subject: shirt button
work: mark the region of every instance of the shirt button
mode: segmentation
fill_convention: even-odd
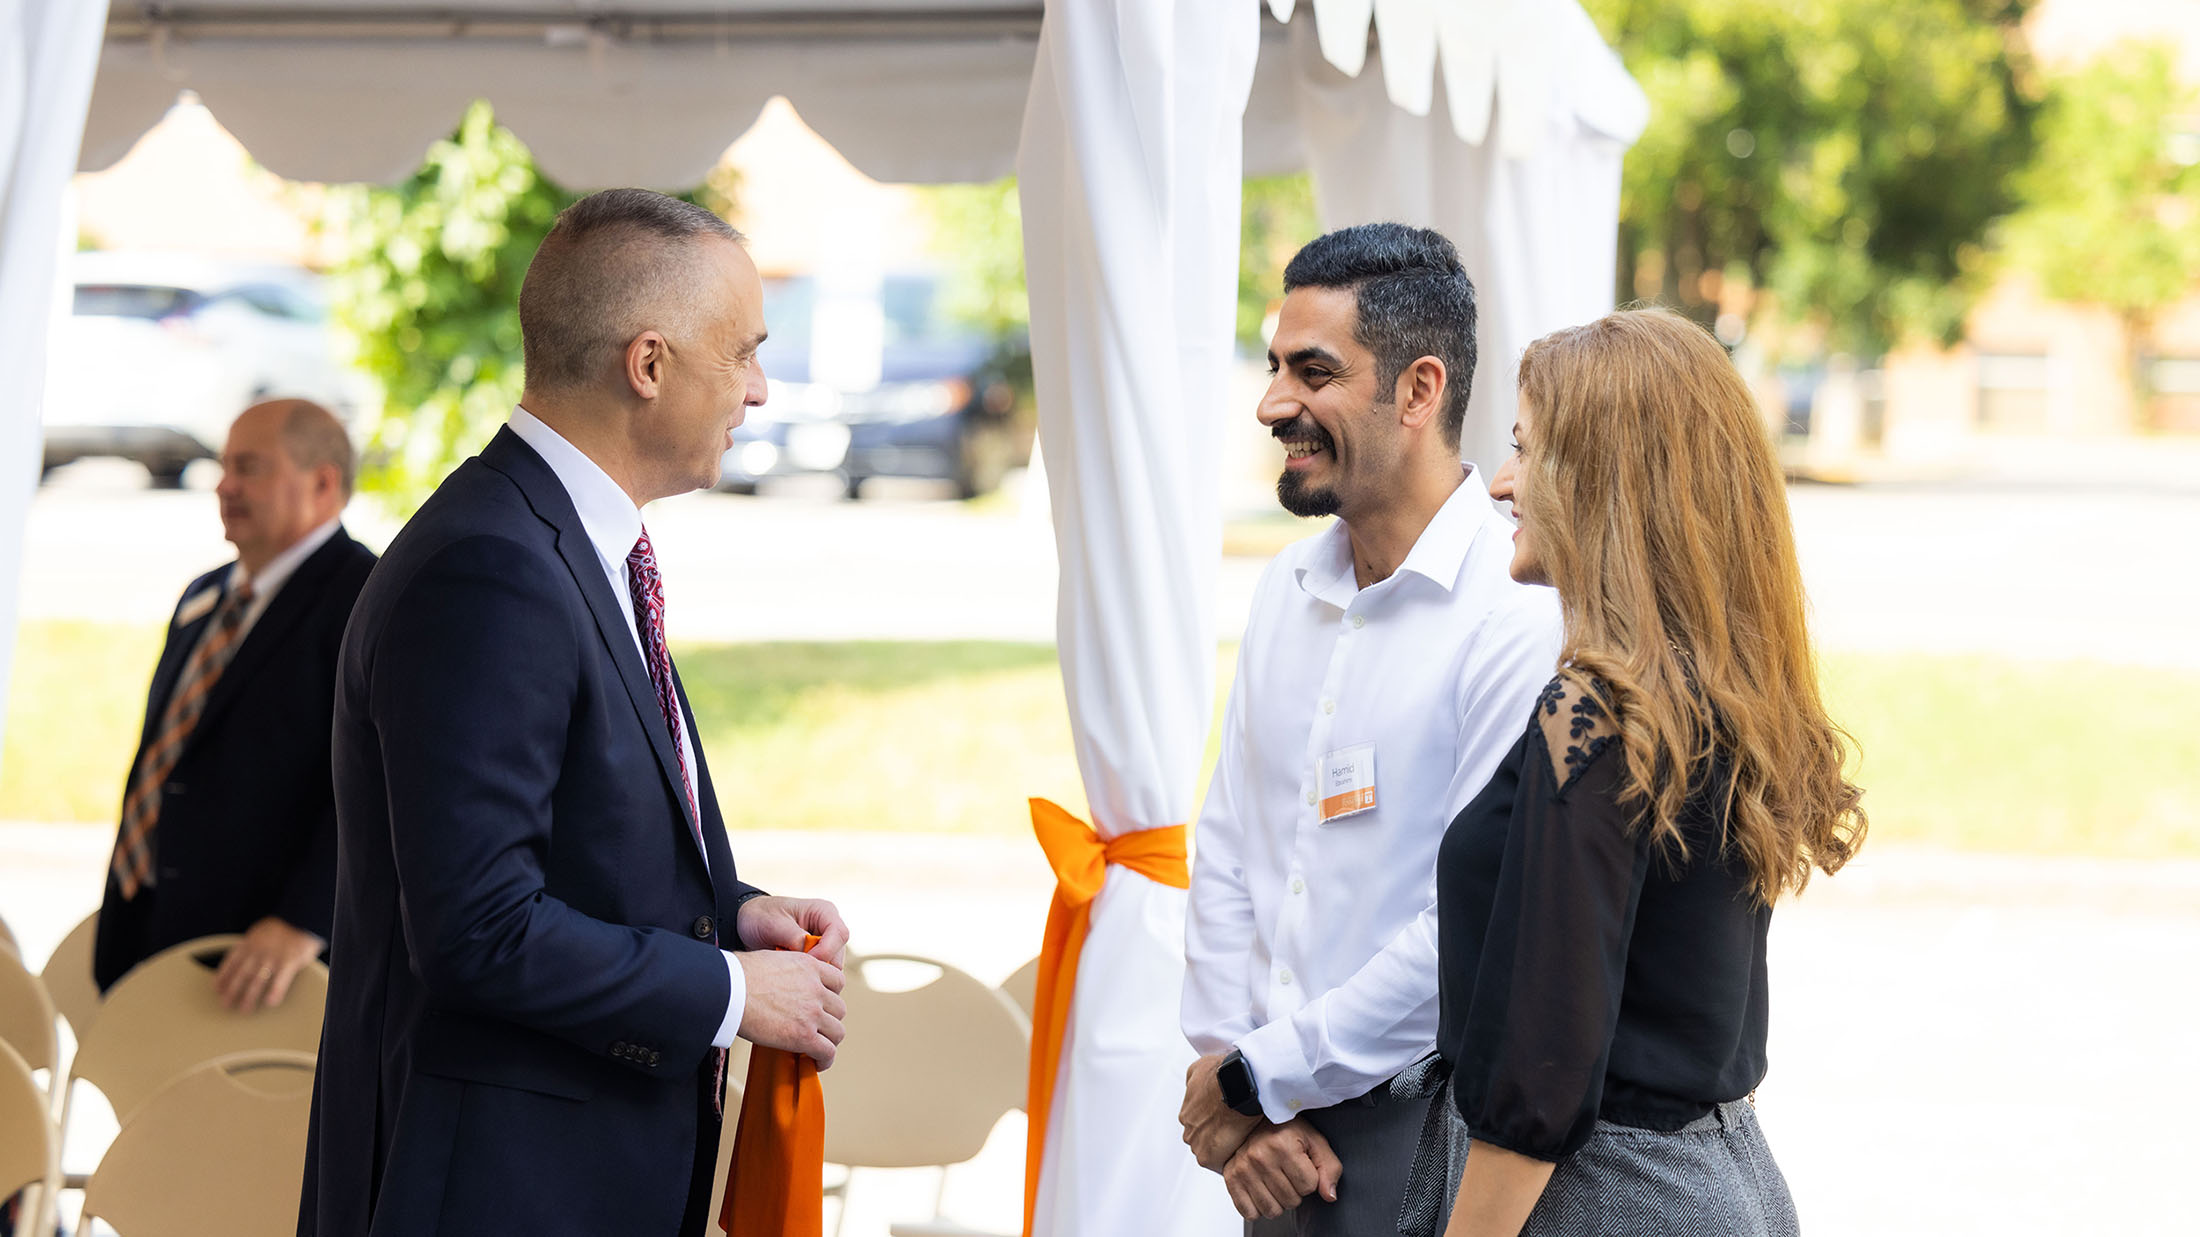
[[[1293,894],[1304,894],[1305,886],[1303,879],[1293,879],[1291,886],[1291,890]]]
[[[1316,791],[1308,790],[1305,797],[1306,803],[1310,806],[1315,805],[1318,801]]]
[[[1287,969],[1282,969],[1279,974],[1279,982],[1283,985],[1288,986],[1293,982],[1291,972]]]
[[[1366,620],[1364,615],[1354,614],[1351,619],[1352,626],[1356,629],[1364,628]]]
[[[1321,706],[1324,714],[1334,714],[1336,706],[1334,700],[1324,699]]]

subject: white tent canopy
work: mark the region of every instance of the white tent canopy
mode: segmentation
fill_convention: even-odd
[[[113,0],[103,36],[90,0],[0,0],[0,344],[0,661],[4,687],[24,513],[36,475],[36,404],[68,171],[109,166],[188,88],[271,170],[294,179],[389,181],[406,176],[474,98],[488,98],[552,178],[573,187],[693,185],[777,94],[859,168],[884,181],[969,181],[1020,172],[1041,430],[1062,569],[1057,637],[1093,827],[1103,839],[1186,822],[1212,705],[1212,594],[1219,550],[1220,425],[1230,353],[1241,175],[1311,167],[1325,225],[1391,218],[1436,227],[1457,240],[1482,291],[1481,355],[1464,454],[1491,461],[1512,413],[1510,366],[1527,340],[1605,311],[1612,300],[1620,156],[1647,119],[1645,100],[1572,0],[1267,0],[1175,0],[471,0],[432,10],[412,0]],[[1219,1237],[1239,1231],[1218,1179],[1192,1164],[1172,1121],[1189,1050],[1175,1030],[1184,893],[1113,867],[1095,906],[1052,1104],[1034,1232],[1062,1237]]]
[[[81,171],[107,168],[165,113],[180,89],[192,89],[266,168],[293,180],[393,182],[411,173],[426,145],[448,133],[470,100],[487,97],[555,181],[580,189],[636,184],[670,188],[694,185],[775,94],[789,98],[808,124],[876,180],[929,183],[992,180],[1013,172],[1043,12],[1033,0],[845,0],[806,6],[779,0],[484,0],[433,10],[408,0],[189,0],[161,5],[114,3],[83,143]],[[1401,112],[1426,117],[1442,85],[1452,131],[1466,144],[1481,145],[1495,121],[1499,150],[1518,158],[1546,142],[1557,115],[1626,145],[1644,123],[1643,98],[1571,0],[1326,0],[1294,24],[1343,75],[1357,76],[1368,58],[1371,12],[1382,30],[1381,80]],[[1259,68],[1246,112],[1245,169],[1257,175],[1308,166],[1286,24],[1272,19],[1261,32]],[[1288,19],[1294,0],[1269,0],[1272,12]]]

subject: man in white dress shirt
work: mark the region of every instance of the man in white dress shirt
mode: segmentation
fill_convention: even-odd
[[[1197,827],[1182,1015],[1185,1033],[1203,1057],[1190,1069],[1181,1120],[1199,1162],[1222,1173],[1250,1232],[1369,1233],[1395,1229],[1414,1148],[1439,1082],[1430,1065],[1438,1019],[1434,865],[1441,835],[1523,732],[1537,693],[1554,671],[1561,630],[1555,594],[1511,581],[1512,527],[1490,504],[1482,474],[1457,456],[1475,357],[1474,289],[1449,240],[1428,230],[1379,223],[1346,229],[1313,240],[1285,270],[1286,298],[1269,355],[1273,379],[1257,414],[1287,449],[1278,500],[1297,516],[1336,515],[1335,524],[1282,552],[1261,579],[1245,634],[1212,784]]]

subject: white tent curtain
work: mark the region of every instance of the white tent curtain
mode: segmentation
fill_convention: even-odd
[[[1648,117],[1646,100],[1579,7],[1567,0],[1547,13],[1548,65],[1511,90],[1501,92],[1490,138],[1475,146],[1457,139],[1451,122],[1459,112],[1446,97],[1451,74],[1439,76],[1427,114],[1416,116],[1393,105],[1382,74],[1371,67],[1350,78],[1327,62],[1313,32],[1298,23],[1292,27],[1301,127],[1320,216],[1326,228],[1387,219],[1433,228],[1453,239],[1478,290],[1478,363],[1461,447],[1462,457],[1483,467],[1485,482],[1508,455],[1518,357],[1527,344],[1550,331],[1592,320],[1613,308],[1621,162]],[[1506,107],[1535,119],[1537,131],[1507,138]]]
[[[1242,118],[1258,48],[1257,9],[1202,0],[1063,0],[1049,4],[1025,120],[1019,166],[1037,403],[1059,554],[1058,646],[1080,768],[1095,829],[1104,837],[1186,823],[1213,710],[1214,588],[1220,555],[1219,480],[1225,390],[1232,349]],[[1032,1231],[1043,1237],[1189,1237],[1233,1233],[1239,1222],[1217,1177],[1199,1168],[1181,1142],[1175,1119],[1191,1054],[1178,1028],[1185,893],[1113,867],[1094,908],[1065,1038]]]
[[[40,405],[45,377],[47,331],[61,291],[55,273],[62,253],[73,246],[64,226],[66,195],[75,164],[106,14],[101,0],[0,0],[0,700],[5,700],[17,620],[23,529],[41,460]]]

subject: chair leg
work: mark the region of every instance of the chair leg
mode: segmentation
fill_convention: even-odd
[[[847,1174],[838,1185],[838,1195],[839,1205],[837,1209],[833,1230],[833,1237],[842,1237],[847,1212],[852,1192],[852,1187],[855,1170],[851,1167],[847,1170]]]

